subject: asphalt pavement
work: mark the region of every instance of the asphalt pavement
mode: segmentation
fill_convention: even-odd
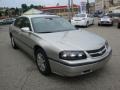
[[[18,50],[14,50],[11,46],[10,42],[9,33],[8,34],[9,29],[8,26],[0,26],[0,90],[120,90],[120,29],[117,29],[117,26],[104,26],[98,27],[97,24],[86,28],[81,28],[80,26],[80,29],[86,30],[97,34],[108,40],[113,50],[113,54],[112,57],[105,67],[95,72],[82,76],[72,77],[72,78],[57,76],[59,75],[52,74],[49,76],[43,76],[38,70],[35,63],[26,53],[19,49]]]

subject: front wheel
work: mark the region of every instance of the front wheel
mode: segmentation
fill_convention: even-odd
[[[35,56],[36,58],[36,63],[39,71],[44,75],[49,75],[51,72],[49,62],[47,57],[44,51],[40,49],[39,48],[36,52]]]

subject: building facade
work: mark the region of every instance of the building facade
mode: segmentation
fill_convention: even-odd
[[[104,5],[103,2],[104,4],[103,0],[95,0],[95,11],[102,11],[104,7]]]
[[[116,6],[120,6],[120,0],[113,0],[113,4]]]
[[[120,0],[95,0],[95,11],[102,11],[109,12],[109,8],[113,7],[120,6]]]
[[[95,3],[93,2],[94,3],[90,3],[89,6],[89,10],[92,15],[95,11]]]
[[[51,6],[49,7],[44,7],[41,9],[42,8],[37,8],[40,10],[44,12],[52,13],[60,16],[68,16],[68,11],[69,13],[68,6]],[[78,5],[73,5],[72,7],[74,8],[71,8],[71,10],[73,13],[73,15],[79,12],[79,10],[80,6]]]
[[[111,0],[96,0],[95,3],[95,10],[97,11],[100,10],[98,11],[103,11],[109,9],[110,6],[111,8]]]

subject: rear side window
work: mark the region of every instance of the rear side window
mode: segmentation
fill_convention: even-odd
[[[76,14],[75,17],[86,17],[86,15],[84,14]]]

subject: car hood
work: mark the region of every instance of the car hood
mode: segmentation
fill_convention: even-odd
[[[105,40],[97,35],[86,31],[84,30],[75,30],[71,31],[57,32],[53,33],[39,34],[40,37],[44,40],[50,43],[47,44],[51,44],[60,49],[65,50],[91,50],[99,48],[105,44]]]

